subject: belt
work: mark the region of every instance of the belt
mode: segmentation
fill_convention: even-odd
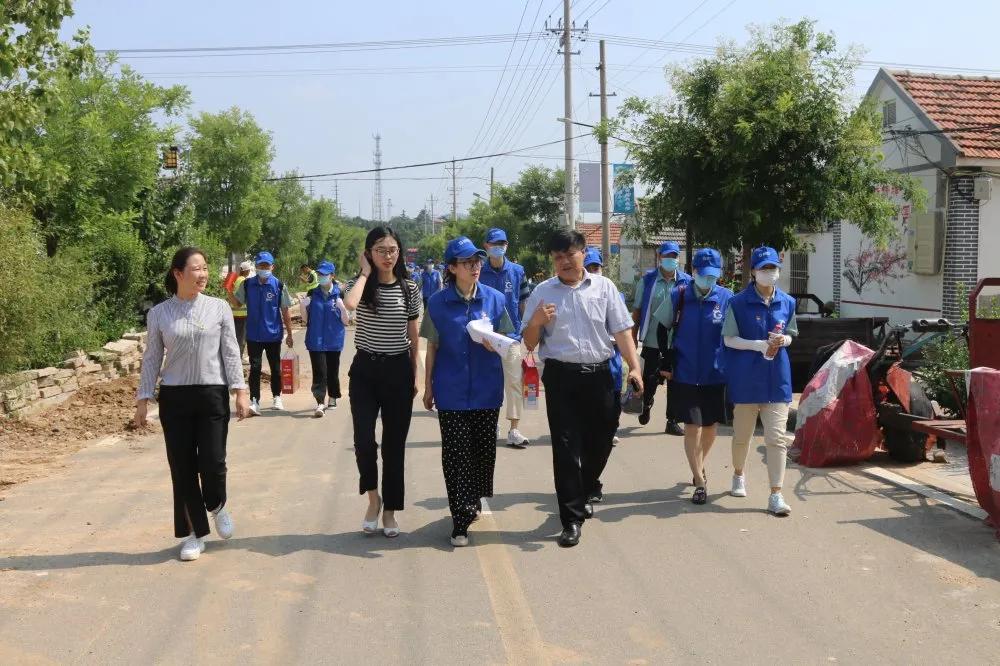
[[[545,363],[581,374],[593,374],[605,370],[610,370],[609,360],[595,363],[576,363],[564,362],[552,359],[548,359]]]
[[[375,352],[371,352],[358,347],[357,351],[359,355],[370,358],[370,360],[377,361],[384,361],[394,359],[401,357],[409,357],[410,353],[408,351],[391,354]]]

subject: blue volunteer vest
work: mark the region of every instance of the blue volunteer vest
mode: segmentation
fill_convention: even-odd
[[[648,324],[646,317],[652,297],[655,282],[659,273],[659,268],[655,268],[648,271],[643,275],[642,282],[642,297],[639,322],[640,330],[638,336],[638,341],[642,343],[646,335]],[[674,288],[688,284],[692,281],[692,277],[678,268],[675,272],[675,281]]]
[[[422,288],[422,297],[427,298],[440,291],[442,285],[441,274],[435,270],[430,271],[424,271],[420,276]]]
[[[521,340],[520,294],[525,278],[525,274],[522,266],[505,258],[503,266],[499,269],[494,269],[487,259],[483,265],[480,276],[480,284],[488,286],[498,291],[504,296],[507,312],[514,326],[515,332],[510,334],[513,339]]]
[[[618,344],[614,344],[614,353],[612,357],[609,361],[609,367],[612,377],[615,393],[620,394],[622,390],[624,378],[623,361],[621,352],[617,345]],[[624,294],[619,291],[619,295],[623,303],[627,302]]]
[[[719,368],[719,355],[722,344],[722,328],[727,307],[734,294],[730,290],[717,285],[701,301],[697,297],[694,284],[690,283],[682,287],[673,289],[670,296],[674,314],[683,298],[683,307],[677,329],[673,333],[672,344],[675,351],[674,380],[681,383],[699,385],[717,385],[726,383],[725,377]]]
[[[468,323],[485,315],[491,320],[495,331],[500,325],[505,309],[504,295],[490,287],[479,284],[474,298],[467,302],[459,294],[453,285],[433,295],[428,302],[427,311],[438,333],[438,345],[432,376],[432,387],[438,410],[458,410],[498,409],[503,401],[504,379],[500,356],[472,340],[466,329]]]
[[[736,404],[777,403],[790,403],[792,399],[791,369],[787,348],[780,348],[774,360],[768,360],[757,350],[739,350],[724,347],[724,372],[727,382],[729,399]],[[792,319],[796,306],[796,300],[777,288],[769,306],[765,304],[752,283],[730,299],[729,308],[733,312],[739,331],[739,337],[750,340],[766,340],[770,332],[784,333],[788,322]]]
[[[255,342],[268,343],[281,341],[283,336],[283,324],[281,316],[281,307],[282,283],[272,274],[263,285],[259,278],[255,277],[246,279],[243,284],[246,289],[246,297],[247,315],[246,328],[247,340]]]
[[[307,350],[313,352],[342,351],[344,346],[345,338],[345,327],[341,319],[341,314],[335,303],[341,294],[339,287],[334,285],[328,294],[320,287],[314,288],[308,292],[310,302],[307,308],[307,328],[305,340]]]

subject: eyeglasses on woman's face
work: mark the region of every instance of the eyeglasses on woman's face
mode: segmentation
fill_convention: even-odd
[[[468,270],[473,272],[480,269],[482,265],[482,260],[479,256],[468,259],[457,261],[457,265],[463,267]]]
[[[397,256],[399,253],[399,247],[376,247],[371,251],[379,256],[383,258],[388,258]]]

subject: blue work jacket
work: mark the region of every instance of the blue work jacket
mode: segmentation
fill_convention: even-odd
[[[307,310],[307,327],[305,340],[306,350],[313,352],[342,351],[344,346],[346,330],[342,320],[340,311],[336,306],[336,301],[342,296],[338,285],[333,285],[328,294],[321,287],[317,287],[307,292],[310,300]]]
[[[646,272],[642,278],[642,297],[639,322],[640,330],[638,334],[638,340],[641,344],[645,339],[646,333],[648,328],[647,315],[653,293],[656,280],[661,275],[657,267]],[[675,272],[674,288],[691,283],[692,277],[678,268]]]
[[[510,334],[513,339],[521,340],[520,298],[522,289],[525,282],[525,273],[522,266],[505,258],[503,266],[499,269],[494,269],[487,259],[483,265],[479,279],[479,283],[490,287],[500,292],[504,297],[507,312],[514,326],[514,332]]]
[[[246,340],[264,343],[280,342],[283,337],[283,323],[281,313],[281,305],[283,286],[279,280],[272,275],[262,285],[259,278],[255,277],[247,279],[242,283],[246,290],[246,305],[247,309],[246,328]]]
[[[781,347],[773,360],[768,360],[757,350],[739,350],[726,347],[724,351],[724,373],[726,378],[729,399],[735,404],[790,403],[792,399],[791,367],[787,348]],[[777,288],[769,305],[765,304],[752,283],[730,299],[729,307],[733,314],[739,330],[739,337],[750,340],[767,340],[770,332],[785,333],[786,325],[793,319],[797,300]]]
[[[500,327],[505,310],[505,299],[501,292],[480,283],[471,301],[464,301],[453,284],[433,295],[428,301],[427,314],[432,321],[439,337],[432,375],[432,389],[438,409],[443,411],[460,410],[499,409],[503,401],[504,379],[500,355],[473,341],[466,328],[467,324],[486,315],[496,330]]]
[[[702,299],[698,299],[693,282],[671,290],[671,305],[676,316],[682,298],[683,306],[677,328],[673,331],[672,346],[675,351],[673,381],[696,385],[721,385],[727,382],[719,367],[719,354],[723,345],[722,330],[726,309],[734,295],[729,289],[717,285]],[[674,322],[665,322],[669,327]]]
[[[442,289],[442,280],[441,273],[435,270],[421,272],[420,279],[423,298],[428,298]]]

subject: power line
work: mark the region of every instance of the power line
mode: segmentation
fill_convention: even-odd
[[[459,162],[464,162],[495,157],[512,153],[525,151],[541,147],[558,144],[564,142],[565,138],[494,154],[436,161],[370,169],[343,171],[318,174],[304,175],[295,174],[286,176],[272,177],[263,180],[267,181],[300,180],[326,177],[379,172],[448,164]],[[580,138],[589,135],[584,133],[571,138]]]

